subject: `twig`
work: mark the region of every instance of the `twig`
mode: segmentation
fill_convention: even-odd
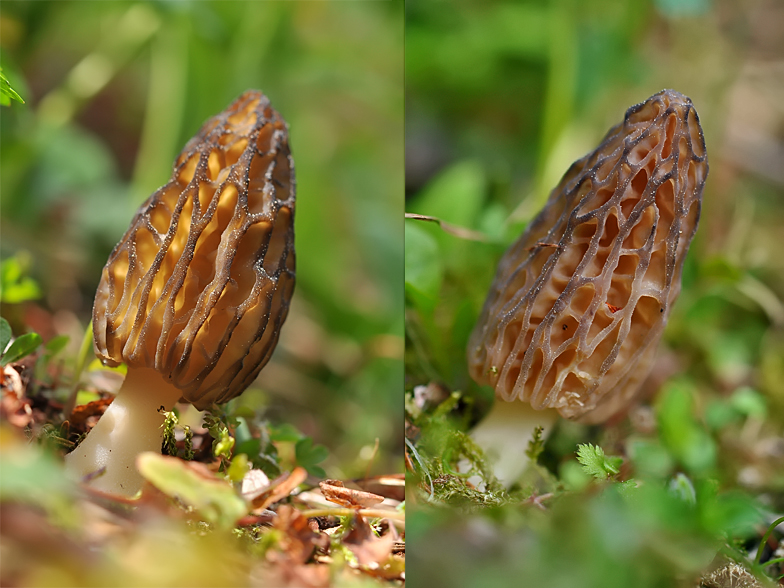
[[[428,221],[437,223],[442,230],[459,238],[469,240],[481,242],[488,242],[490,241],[486,235],[477,231],[451,224],[436,217],[412,213],[405,213],[405,218],[407,219]]]

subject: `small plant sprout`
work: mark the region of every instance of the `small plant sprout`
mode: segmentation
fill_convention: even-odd
[[[652,365],[659,340],[679,291],[683,264],[700,215],[702,193],[708,170],[705,144],[697,113],[690,99],[672,90],[664,90],[628,110],[623,122],[610,130],[597,149],[573,164],[550,196],[544,208],[503,256],[468,347],[468,367],[474,381],[494,387],[497,401],[490,416],[478,426],[474,436],[484,447],[509,447],[513,469],[519,473],[524,464],[515,467],[535,426],[552,426],[558,415],[596,425],[627,409]],[[520,408],[524,405],[545,413],[535,414]],[[517,414],[511,415],[507,403],[512,403]]]
[[[600,480],[604,480],[618,474],[622,459],[614,456],[607,456],[604,451],[600,446],[596,446],[590,444],[578,444],[577,459],[586,473]]]
[[[107,365],[127,364],[128,374],[115,400],[86,438],[66,459],[69,470],[98,490],[132,496],[139,490],[143,481],[135,466],[136,455],[145,451],[161,451],[164,413],[183,400],[202,410],[240,395],[269,360],[288,312],[295,279],[294,228],[295,180],[286,124],[262,93],[248,90],[220,114],[208,120],[176,159],[171,179],[141,206],[124,237],[112,252],[102,274],[93,309],[93,332],[96,354]]]

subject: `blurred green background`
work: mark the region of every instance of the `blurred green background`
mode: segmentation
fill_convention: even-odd
[[[412,437],[423,463],[443,463],[443,478],[428,478],[418,464],[411,481],[421,483],[422,494],[409,493],[409,577],[411,585],[490,586],[691,586],[718,549],[717,537],[744,538],[773,513],[784,511],[784,261],[780,251],[784,233],[784,4],[771,0],[643,0],[636,2],[601,0],[544,0],[467,3],[408,2],[406,18],[406,211],[433,216],[479,233],[481,241],[462,240],[429,222],[406,220],[406,389],[414,416]],[[453,442],[442,426],[466,427],[488,409],[493,392],[471,382],[465,364],[465,344],[483,303],[500,255],[531,219],[571,163],[596,147],[609,128],[622,120],[626,109],[666,87],[692,98],[704,129],[710,166],[699,229],[686,262],[682,293],[673,311],[651,379],[645,384],[643,406],[609,428],[590,428],[562,421],[542,457],[552,475],[521,489],[523,497],[553,490],[568,493],[546,513],[528,503],[482,510],[468,499],[458,510],[428,506],[431,484],[462,484],[448,472],[458,466],[458,452],[433,454]],[[648,488],[644,501],[627,503],[613,487],[603,493],[583,479],[574,454],[577,444],[591,441],[624,458],[623,480],[633,476]],[[438,393],[422,387],[430,382],[464,393],[456,407],[427,415]],[[681,473],[697,488],[698,507],[686,508],[667,490]]]
[[[27,102],[0,109],[3,288],[3,311],[17,335],[33,329],[47,340],[59,334],[70,335],[70,356],[75,356],[91,311],[92,300],[103,264],[141,202],[168,179],[175,156],[206,119],[219,112],[248,87],[261,89],[289,124],[298,185],[296,218],[297,286],[289,317],[274,357],[244,398],[275,424],[288,423],[330,449],[323,466],[332,479],[365,475],[377,438],[380,445],[370,473],[401,471],[403,438],[399,383],[402,379],[403,309],[402,193],[403,189],[403,16],[401,3],[235,2],[203,1],[97,2],[8,2],[0,7],[0,62],[11,84]]]

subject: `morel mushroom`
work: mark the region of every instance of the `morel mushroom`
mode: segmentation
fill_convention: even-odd
[[[241,394],[270,359],[288,310],[295,281],[294,228],[295,180],[286,124],[262,93],[248,90],[222,113],[208,120],[176,159],[171,179],[141,206],[124,237],[112,252],[102,274],[93,309],[93,333],[97,356],[107,365],[127,364],[128,374],[118,395],[87,437],[66,459],[69,469],[82,477],[90,475],[92,486],[105,491],[133,496],[143,483],[135,467],[135,458],[141,451],[161,451],[162,410],[170,411],[181,398],[202,410],[215,403],[223,403]]]
[[[468,362],[471,375],[476,382],[494,386],[497,399],[526,401],[535,409],[555,408],[563,417],[598,424],[627,407],[651,367],[657,345],[679,290],[684,259],[699,220],[702,191],[708,171],[705,143],[698,117],[690,98],[667,89],[628,109],[623,123],[611,129],[597,149],[571,165],[544,208],[502,258],[481,315],[468,344]]]

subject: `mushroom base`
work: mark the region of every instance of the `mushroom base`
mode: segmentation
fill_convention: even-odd
[[[143,479],[136,469],[135,461],[138,454],[147,451],[160,452],[162,443],[162,426],[164,419],[161,410],[170,411],[181,396],[181,391],[165,381],[159,373],[150,368],[131,368],[117,396],[84,440],[65,458],[66,466],[73,476],[81,480],[90,477],[87,484],[100,491],[128,496],[134,496],[142,486]],[[97,473],[104,468],[104,473]]]
[[[544,437],[549,433],[559,417],[556,409],[535,410],[527,403],[519,401],[507,402],[496,397],[493,407],[486,417],[471,431],[471,436],[485,452],[494,467],[494,472],[499,481],[508,488],[523,474],[529,462],[525,452],[537,426],[544,427]]]

